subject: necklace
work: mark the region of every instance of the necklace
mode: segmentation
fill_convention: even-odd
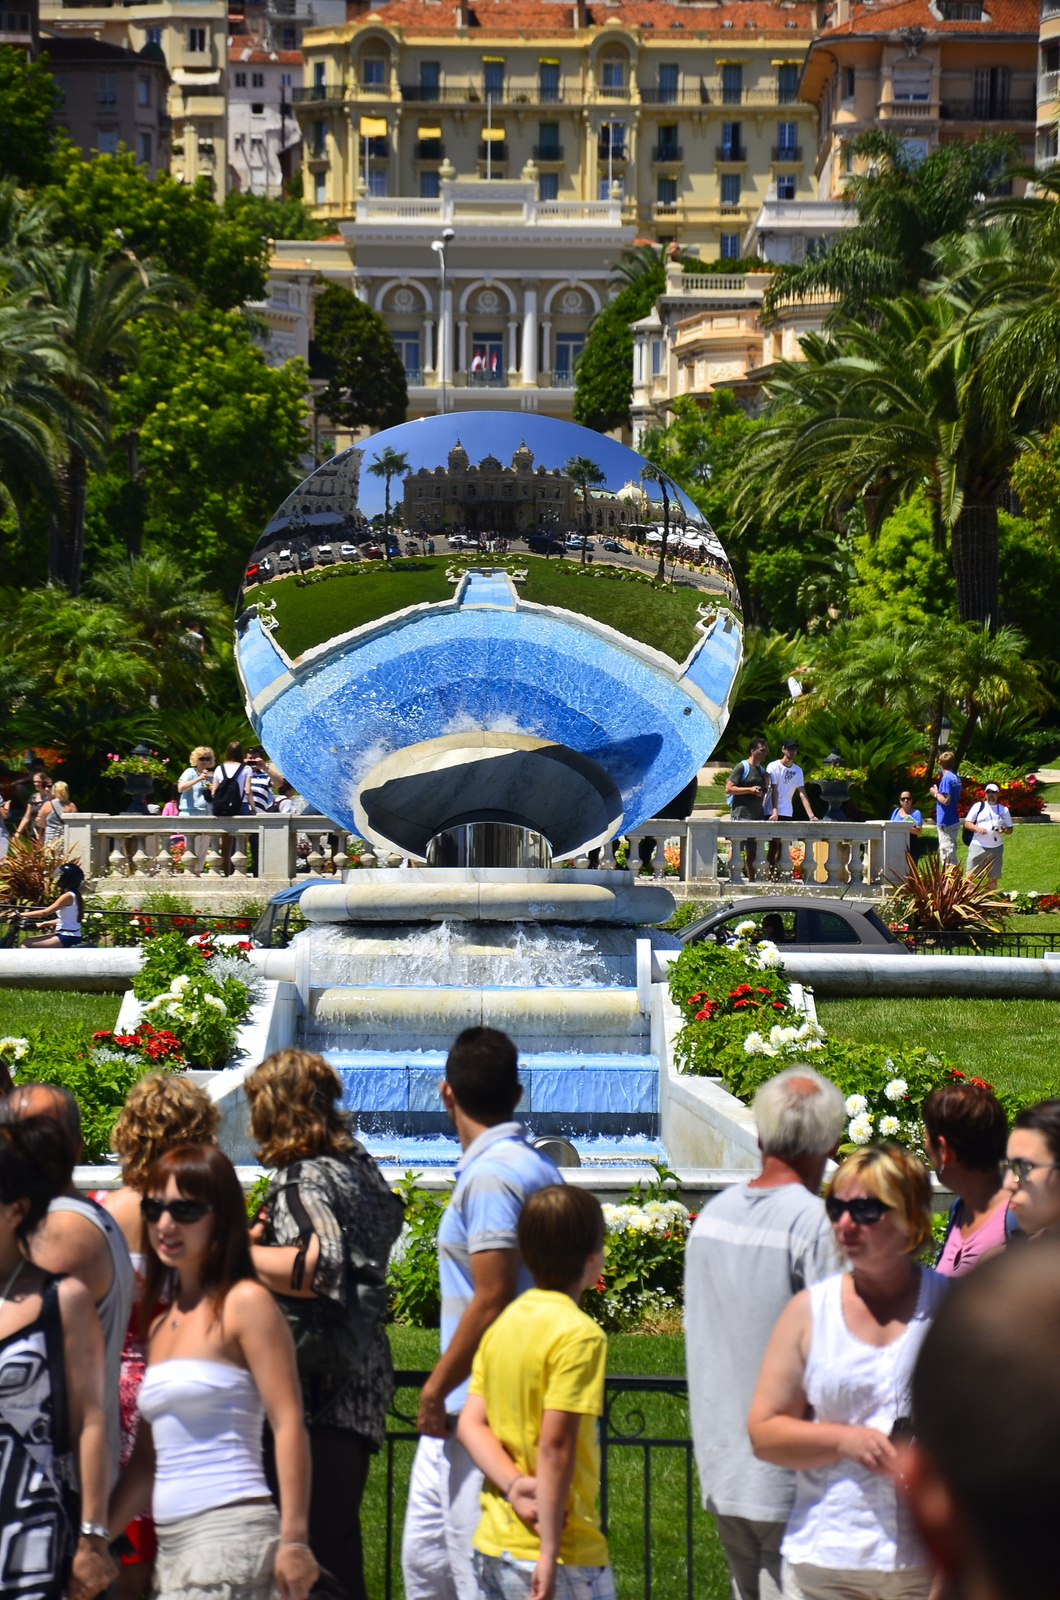
[[[24,1264],[24,1258],[20,1258],[3,1289],[0,1293],[0,1309],[2,1309],[13,1286]]]

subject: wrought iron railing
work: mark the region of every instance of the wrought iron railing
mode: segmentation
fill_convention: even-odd
[[[1060,950],[1060,932],[1036,931],[1005,931],[998,934],[960,931],[916,930],[898,935],[916,953],[936,955],[957,954],[1041,958],[1046,952]]]
[[[653,1491],[661,1485],[657,1508],[663,1510],[669,1527],[663,1578],[658,1588],[671,1600],[683,1591],[687,1600],[694,1600],[696,1512],[692,1446],[687,1411],[687,1380],[680,1376],[615,1375],[606,1377],[604,1411],[600,1427],[601,1463],[600,1505],[602,1526],[610,1540],[613,1566],[627,1549],[627,1535],[633,1535],[627,1486],[616,1483],[616,1452],[627,1452],[640,1457],[642,1464],[635,1548],[643,1563],[643,1600],[652,1600],[660,1558],[659,1528],[652,1525]],[[386,1476],[385,1525],[385,1600],[394,1600],[396,1555],[404,1512],[403,1497],[399,1488],[397,1449],[416,1444],[415,1417],[402,1394],[401,1405],[392,1403],[390,1416],[399,1425],[388,1429],[385,1445]],[[427,1371],[400,1370],[395,1373],[396,1391],[419,1390],[429,1375]],[[665,1431],[664,1409],[656,1402],[668,1398],[682,1402],[678,1431]],[[654,1452],[679,1459],[677,1474],[654,1461]],[[615,1510],[620,1499],[626,1513],[620,1539]],[[673,1538],[680,1497],[684,1504],[683,1523]],[[681,1482],[675,1497],[675,1477]]]

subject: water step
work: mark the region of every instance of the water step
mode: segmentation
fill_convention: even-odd
[[[523,1092],[517,1115],[533,1124],[534,1132],[588,1135],[655,1135],[658,1130],[658,1060],[648,1053],[540,1051],[521,1055],[519,1069]],[[327,1050],[326,1057],[344,1082],[343,1107],[355,1114],[359,1131],[419,1135],[452,1131],[437,1089],[446,1062],[445,1051],[335,1050]]]
[[[593,1054],[612,1052],[623,1055],[645,1049],[650,1031],[648,1018],[639,1011],[637,990],[617,987],[528,989],[515,987],[409,986],[332,986],[310,992],[305,1028],[307,1036],[330,1035],[333,1042],[316,1039],[316,1048],[412,1050],[447,1050],[456,1034],[468,1026],[485,1025],[507,1032],[523,1052],[561,1051],[573,1041],[592,1039]]]

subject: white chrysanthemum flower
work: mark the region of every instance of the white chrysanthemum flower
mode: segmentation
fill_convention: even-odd
[[[900,1078],[895,1078],[884,1087],[884,1094],[892,1103],[896,1103],[906,1097],[908,1093],[908,1085],[906,1081]]]
[[[893,1116],[885,1116],[880,1119],[879,1128],[881,1135],[885,1137],[894,1137],[899,1134],[901,1127],[899,1119]]]
[[[160,994],[148,1002],[143,1006],[143,1014],[149,1014],[159,1009],[169,1001],[170,997],[168,994]]]
[[[166,1014],[173,1018],[179,1018],[182,1014],[182,1009],[177,1001],[172,1000],[165,1006]]]
[[[798,1030],[793,1027],[776,1024],[770,1029],[769,1038],[770,1043],[777,1047],[786,1046],[796,1041],[798,1037]]]
[[[762,970],[779,968],[783,966],[783,959],[777,947],[764,941],[758,946],[758,956],[757,965]]]
[[[824,1029],[815,1021],[808,1018],[798,1029],[797,1036],[800,1040],[822,1040],[826,1037]]]
[[[179,995],[190,985],[191,979],[188,974],[182,974],[173,978],[170,987],[172,994]]]
[[[735,930],[736,935],[742,938],[754,934],[757,930],[757,926],[753,920],[749,919],[745,919],[736,925]]]
[[[755,1055],[768,1053],[768,1048],[762,1033],[753,1031],[745,1037],[743,1048],[746,1054]]]
[[[220,997],[210,994],[206,994],[202,997],[204,1003],[214,1008],[222,1015],[227,1015],[227,1009],[225,1004]]]
[[[868,1100],[861,1094],[851,1094],[845,1101],[845,1109],[848,1116],[855,1117],[865,1112],[868,1106]]]
[[[0,1054],[10,1057],[17,1061],[21,1059],[28,1053],[29,1043],[27,1037],[7,1036],[0,1039]]]
[[[873,1136],[873,1126],[871,1118],[866,1115],[861,1115],[853,1118],[848,1127],[848,1136],[855,1145],[862,1146],[869,1144]]]

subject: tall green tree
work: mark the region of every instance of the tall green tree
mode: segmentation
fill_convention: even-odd
[[[576,386],[573,413],[574,421],[602,433],[631,425],[633,340],[630,325],[648,314],[665,285],[665,268],[661,254],[652,247],[641,247],[639,254],[630,251],[616,267],[615,283],[620,292],[595,316],[575,368]]]
[[[405,421],[408,400],[406,375],[401,357],[383,319],[348,289],[329,282],[316,299],[314,311],[315,340],[311,351],[312,376],[324,379],[327,384],[319,399],[319,409],[342,427],[384,429]]]
[[[566,475],[573,480],[582,493],[584,525],[581,549],[581,564],[585,566],[587,558],[587,545],[593,529],[593,519],[590,492],[590,487],[602,485],[606,480],[604,472],[596,462],[583,455],[574,455],[565,462],[563,470]]]
[[[402,476],[408,472],[410,467],[409,459],[406,453],[395,451],[389,444],[373,460],[367,469],[370,474],[385,479],[384,545],[387,562],[390,562],[390,547],[389,543],[391,500],[391,481],[396,476]]]
[[[46,54],[31,62],[21,50],[8,46],[0,46],[0,175],[11,177],[23,188],[36,187],[50,180],[56,153],[56,139],[53,121],[55,106],[54,82],[48,70]]]
[[[227,219],[257,233],[259,237],[277,240],[304,239],[313,240],[329,232],[330,224],[317,220],[301,198],[289,198],[278,200],[247,192],[229,190],[224,200],[224,213]]]

